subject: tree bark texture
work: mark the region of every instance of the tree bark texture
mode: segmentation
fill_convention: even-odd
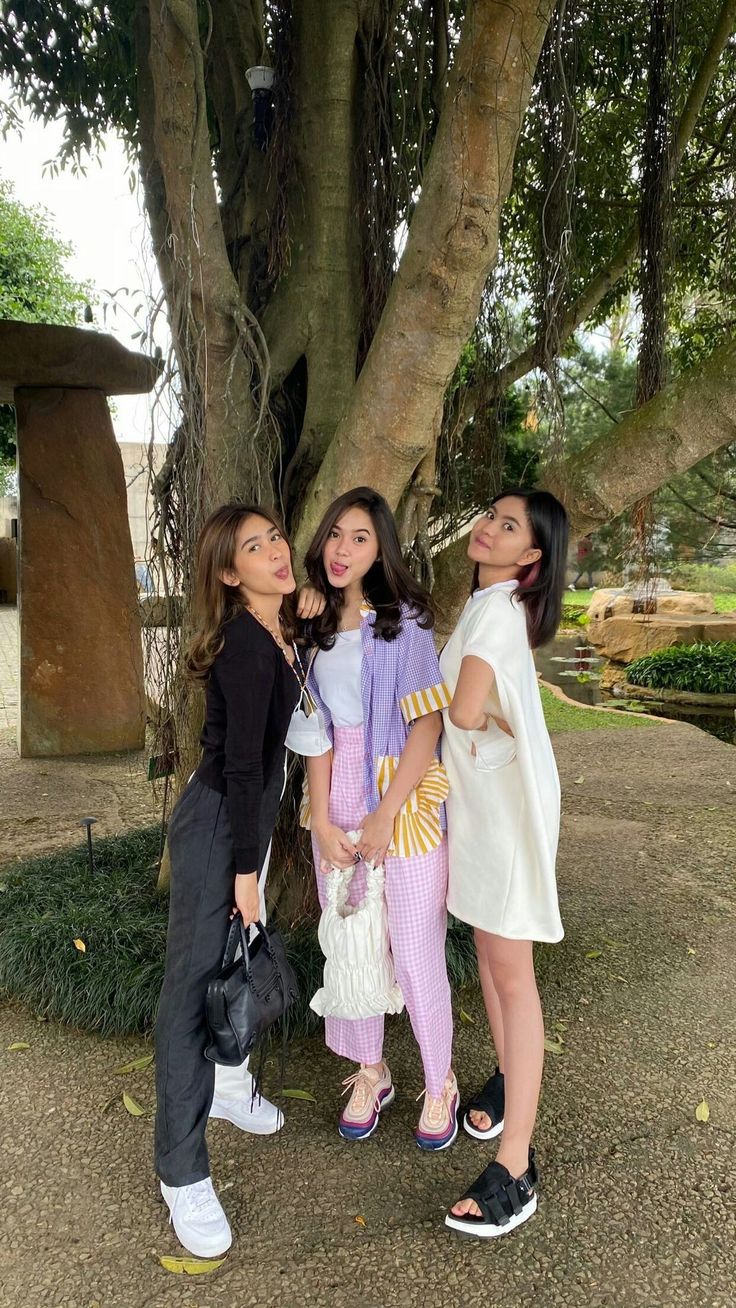
[[[532,80],[552,6],[550,0],[518,0],[506,5],[490,0],[474,0],[468,8],[436,136],[404,251],[376,334],[342,419],[307,496],[297,537],[297,549],[303,548],[332,497],[357,483],[378,484],[394,508],[413,473],[438,436],[445,390],[477,316],[483,288],[497,257],[500,210],[511,185],[514,153],[530,93]]]
[[[139,6],[138,28],[141,58],[141,153],[142,173],[158,260],[164,283],[182,383],[183,403],[198,410],[202,428],[202,512],[237,493],[251,494],[258,489],[257,463],[242,438],[243,429],[255,430],[255,408],[252,395],[252,364],[244,349],[244,306],[228,258],[212,172],[202,49],[195,0],[158,0],[150,5],[143,0]]]

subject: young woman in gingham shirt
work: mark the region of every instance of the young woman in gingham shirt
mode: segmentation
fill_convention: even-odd
[[[305,558],[310,581],[327,603],[311,627],[318,652],[311,665],[309,686],[324,719],[331,750],[308,760],[303,825],[311,827],[320,901],[324,904],[330,868],[368,859],[385,864],[385,893],[391,945],[396,971],[422,1057],[426,1093],[415,1139],[424,1150],[446,1149],[457,1134],[458,1089],[451,1067],[452,1011],[445,959],[447,866],[444,807],[448,784],[438,754],[442,710],[449,704],[432,638],[433,617],[429,599],[405,567],[393,517],[384,498],[365,486],[339,497],[326,513]],[[343,1084],[353,1091],[339,1118],[339,1133],[346,1139],[364,1139],[376,1129],[381,1111],[395,1098],[391,1074],[383,1058],[383,1016],[357,1020],[326,1018],[327,1047],[360,1066]],[[349,902],[359,903],[365,891],[365,869],[357,866]],[[355,846],[345,833],[358,830],[363,834]]]

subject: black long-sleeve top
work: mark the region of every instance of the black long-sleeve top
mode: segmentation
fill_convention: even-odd
[[[198,780],[227,797],[237,873],[257,872],[260,865],[263,798],[267,792],[273,792],[277,772],[283,772],[285,735],[300,693],[298,677],[269,633],[248,611],[243,611],[225,625],[223,647],[213,663],[207,687],[205,724],[200,740],[203,752],[197,771]]]

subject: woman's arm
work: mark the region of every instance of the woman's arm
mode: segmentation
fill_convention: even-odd
[[[491,717],[506,734],[514,736],[510,726],[504,719],[486,712],[484,707],[495,681],[495,674],[491,666],[482,659],[473,655],[468,655],[462,659],[460,672],[449,711],[450,722],[457,728],[463,730],[485,730]]]
[[[329,871],[331,866],[348,867],[353,863],[356,847],[349,841],[345,832],[329,820],[329,801],[332,767],[332,755],[331,751],[322,755],[308,757],[306,761],[311,813],[311,825],[323,862],[322,871]]]
[[[410,730],[394,776],[377,809],[364,818],[362,839],[357,846],[362,857],[378,862],[382,861],[392,837],[395,819],[406,800],[424,776],[432,760],[441,731],[442,721],[440,712],[432,712],[415,721]]]

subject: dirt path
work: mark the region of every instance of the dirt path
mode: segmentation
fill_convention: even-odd
[[[569,1308],[671,1308],[689,1301],[707,1308],[732,1308],[736,1268],[736,1210],[731,1172],[736,1125],[736,1024],[734,951],[736,815],[736,751],[689,727],[663,725],[647,730],[576,731],[554,738],[565,795],[560,884],[567,938],[539,956],[548,1033],[564,1033],[564,1053],[548,1056],[537,1140],[542,1177],[540,1213],[522,1232],[488,1246],[450,1236],[441,1224],[445,1207],[479,1171],[489,1153],[465,1136],[447,1153],[427,1158],[410,1137],[422,1084],[418,1057],[404,1021],[392,1022],[387,1052],[400,1094],[374,1139],[359,1146],[338,1139],[334,1121],[342,1068],[313,1040],[293,1048],[287,1083],[313,1091],[317,1104],[286,1101],[286,1128],[277,1139],[251,1139],[218,1122],[211,1129],[213,1172],[233,1222],[236,1244],[222,1270],[206,1278],[173,1277],[159,1266],[156,1255],[176,1252],[150,1172],[151,1120],[128,1117],[120,1101],[101,1107],[125,1085],[146,1108],[154,1102],[151,1070],[116,1078],[112,1068],[144,1048],[142,1041],[105,1041],[36,1020],[11,1002],[0,1009],[0,1116],[2,1127],[1,1308],[205,1308],[447,1306]],[[457,999],[476,1024],[457,1022],[456,1063],[464,1089],[475,1087],[489,1072],[479,994],[472,988]],[[37,792],[28,771],[10,824],[43,811],[41,798],[58,805],[42,837],[71,831],[69,804],[91,811],[89,792],[47,779],[48,795]],[[118,766],[93,765],[94,799],[115,794],[108,821],[123,824],[140,812]],[[704,1097],[710,1105],[710,1122],[696,1122],[695,1107]],[[12,1041],[27,1041],[28,1051],[7,1052]]]

